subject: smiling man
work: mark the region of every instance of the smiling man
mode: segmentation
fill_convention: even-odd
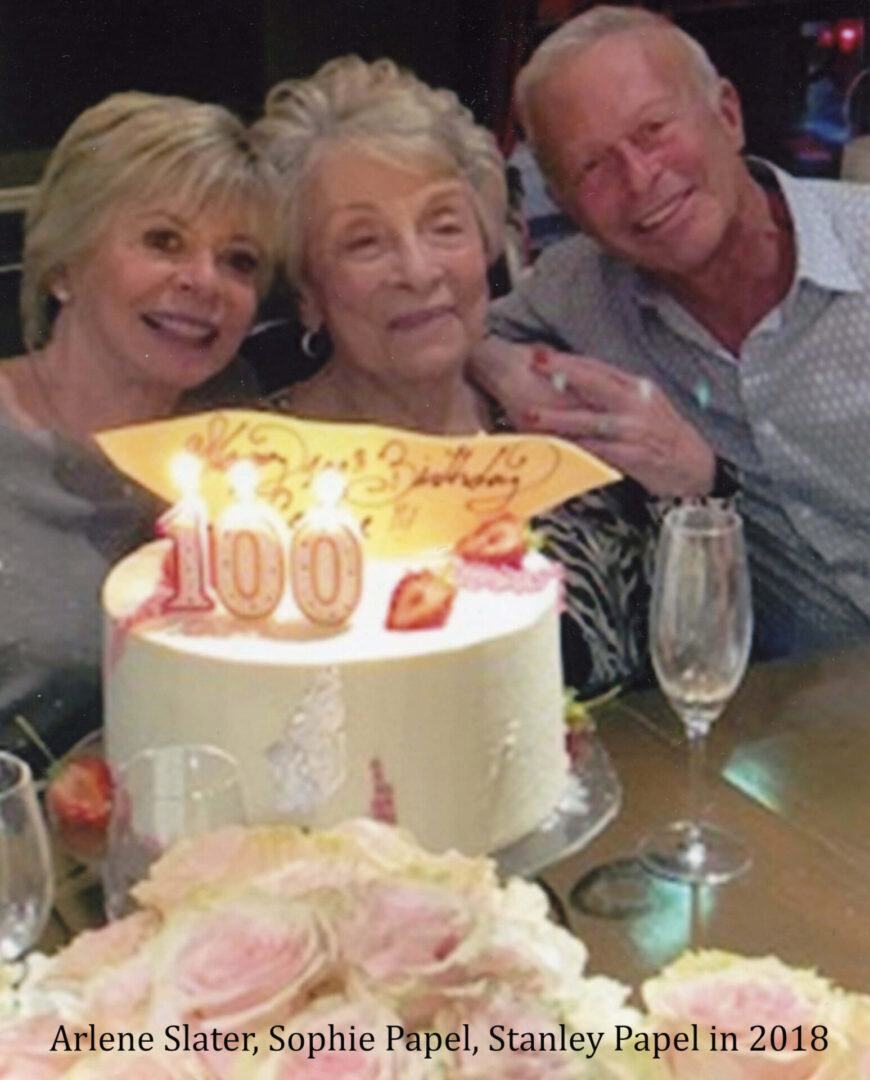
[[[567,355],[508,349],[494,341],[478,355],[474,371],[521,427],[546,429],[576,440],[661,496],[730,494],[739,483],[753,570],[759,645],[768,656],[839,644],[870,634],[870,364],[870,189],[836,182],[797,180],[763,162],[744,159],[741,107],[734,87],[718,75],[699,44],[658,15],[636,8],[595,7],[567,23],[538,49],[520,76],[516,91],[520,114],[553,196],[580,228],[582,234],[548,250],[516,291],[495,307],[491,328],[503,339],[546,342]]]

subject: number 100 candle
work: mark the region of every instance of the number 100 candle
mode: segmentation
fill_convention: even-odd
[[[178,454],[171,468],[182,498],[158,521],[158,532],[173,543],[166,571],[171,594],[162,609],[167,612],[208,611],[215,606],[214,593],[226,609],[240,619],[259,620],[271,617],[283,600],[288,578],[297,607],[312,622],[336,625],[348,620],[360,600],[363,568],[362,545],[357,521],[338,505],[344,493],[344,479],[336,470],[324,470],[313,483],[318,505],[305,514],[292,536],[280,515],[256,496],[257,470],[251,461],[238,461],[228,475],[237,498],[218,516],[209,539],[207,511],[198,489],[202,463],[194,455]]]

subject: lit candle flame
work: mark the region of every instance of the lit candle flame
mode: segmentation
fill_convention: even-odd
[[[249,502],[255,500],[258,474],[256,465],[250,459],[241,459],[233,464],[228,471],[228,479],[238,499],[242,501]]]
[[[314,495],[320,505],[326,508],[336,507],[341,500],[345,492],[346,484],[344,477],[336,468],[326,468],[314,479],[312,487]]]
[[[190,499],[198,496],[199,484],[203,466],[202,460],[196,455],[188,451],[182,451],[173,456],[170,467],[174,484],[184,499]]]

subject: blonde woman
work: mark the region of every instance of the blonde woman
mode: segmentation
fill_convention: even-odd
[[[151,529],[154,507],[131,490],[98,455],[91,438],[97,430],[169,416],[198,393],[208,402],[229,370],[271,276],[274,194],[271,170],[249,146],[243,124],[224,109],[172,97],[127,93],[114,95],[78,116],[53,152],[26,218],[21,311],[27,354],[0,364],[0,540],[4,617],[0,626],[0,660],[8,674],[0,694],[0,717],[51,671],[83,672],[86,686],[96,682],[100,648],[99,588],[108,566]],[[219,392],[242,399],[255,388],[232,381]]]

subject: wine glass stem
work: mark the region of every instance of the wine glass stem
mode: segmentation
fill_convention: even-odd
[[[706,750],[709,725],[696,723],[688,719],[686,726],[688,741],[689,767],[689,819],[690,827],[696,838],[700,838],[700,827],[704,816],[706,799]]]

